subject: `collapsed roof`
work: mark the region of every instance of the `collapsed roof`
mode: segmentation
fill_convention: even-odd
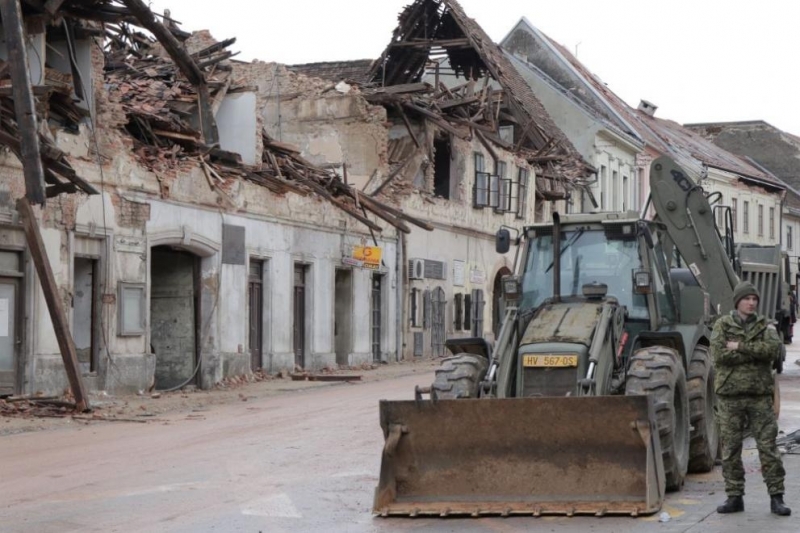
[[[133,139],[135,155],[143,165],[156,173],[179,163],[194,163],[201,167],[211,188],[223,193],[227,180],[243,178],[263,186],[278,194],[292,193],[317,195],[377,232],[383,228],[367,216],[368,211],[404,232],[410,232],[407,221],[430,231],[430,226],[374,199],[361,197],[332,170],[321,168],[303,159],[295,147],[275,141],[262,131],[262,159],[259,165],[244,165],[239,155],[219,148],[214,115],[225,95],[249,88],[237,86],[232,79],[232,68],[226,60],[235,55],[226,49],[236,41],[231,39],[208,46],[190,55],[180,43],[191,36],[166,14],[161,24],[141,0],[23,0],[23,15],[27,24],[43,23],[48,35],[73,41],[79,37],[99,37],[104,38],[106,98],[121,105],[128,121],[122,125],[123,133]],[[37,119],[75,131],[90,112],[77,104],[84,91],[91,91],[80,78],[80,72],[72,57],[72,74],[45,68],[44,84],[32,88],[36,98]],[[74,171],[67,157],[47,135],[38,134],[47,197],[77,191],[96,195],[99,191]],[[23,161],[23,149],[15,113],[7,62],[0,62],[0,144],[8,147]],[[149,30],[156,36],[143,32],[142,27]]]
[[[474,82],[491,77],[500,87],[494,98],[486,99],[484,94],[461,94],[467,98],[481,98],[484,111],[495,102],[516,127],[514,149],[530,162],[543,168],[536,176],[549,179],[536,181],[547,184],[536,191],[546,199],[563,198],[571,187],[583,181],[594,170],[581,156],[564,134],[554,123],[530,88],[502,51],[473,19],[468,18],[456,0],[416,0],[400,14],[398,25],[389,44],[379,59],[373,63],[369,75],[372,85],[384,88],[419,83],[433,71],[430,64],[446,62],[455,74],[465,78],[471,90],[480,84]],[[441,126],[436,118],[451,122],[463,122],[464,117],[462,113],[433,116],[417,109],[417,113]],[[473,121],[466,125],[473,131],[485,130],[486,122],[499,140],[499,120],[479,122]],[[440,81],[431,92],[435,98],[448,90]]]

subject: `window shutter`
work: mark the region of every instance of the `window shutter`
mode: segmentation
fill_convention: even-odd
[[[454,329],[459,332],[462,328],[462,316],[463,298],[463,294],[459,293],[454,295]]]
[[[500,188],[500,180],[499,176],[494,175],[490,176],[489,207],[498,208],[499,204]]]
[[[473,207],[480,208],[486,207],[489,203],[489,174],[484,172],[478,171],[475,176],[475,181],[473,191]]]
[[[429,290],[425,290],[423,293],[423,329],[429,329],[431,326],[431,311],[432,313],[431,304],[431,294]]]
[[[463,330],[471,330],[472,306],[472,299],[470,294],[466,294],[464,297],[464,317]]]

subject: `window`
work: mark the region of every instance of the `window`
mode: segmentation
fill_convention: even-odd
[[[787,226],[787,239],[786,246],[788,250],[792,250],[793,248],[793,237],[792,226]]]
[[[735,198],[731,198],[731,210],[733,230],[734,232],[738,232],[738,200]]]
[[[619,194],[618,171],[612,171],[612,181],[610,195],[611,201],[609,203],[614,211],[619,211]]]
[[[118,314],[119,318],[118,331],[118,336],[136,336],[143,335],[145,331],[145,284],[141,283],[118,282]]]
[[[623,176],[623,180],[622,211],[627,211],[630,207],[630,187],[629,180],[628,176]]]
[[[759,205],[757,206],[758,220],[758,236],[763,236],[764,234],[764,214],[763,205]]]
[[[744,200],[743,205],[743,234],[749,234],[749,202]]]
[[[518,172],[518,189],[517,210],[516,214],[517,218],[525,218],[526,214],[528,190],[529,174],[528,170],[520,168]]]
[[[463,330],[470,330],[472,321],[472,298],[470,294],[464,294],[464,317]]]
[[[774,207],[770,207],[769,214],[769,238],[774,240],[775,236],[775,209]]]
[[[491,175],[489,178],[489,185],[490,183],[489,192],[489,207],[497,208],[499,207],[500,189],[500,180],[499,176],[495,175]]]
[[[477,152],[474,153],[475,173],[475,180],[473,190],[473,206],[477,208],[487,207],[489,204],[490,175],[485,170],[485,160],[483,154]]]
[[[607,170],[605,166],[601,165],[599,182],[600,202],[600,209],[603,210],[607,209],[606,202],[607,196],[606,192],[607,184]]]
[[[419,327],[418,311],[419,295],[420,290],[412,287],[410,294],[410,319],[411,327]]]
[[[506,163],[502,161],[497,161],[497,175],[499,179],[499,192],[498,205],[496,209],[499,212],[506,212],[511,211],[511,180],[506,178],[506,171],[507,167]]]
[[[463,306],[463,299],[464,295],[460,293],[454,294],[454,329],[459,332],[462,328]]]
[[[439,136],[434,141],[434,195],[446,199],[450,199],[451,163],[451,146],[449,136]]]

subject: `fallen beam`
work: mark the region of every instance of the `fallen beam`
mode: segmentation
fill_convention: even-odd
[[[33,204],[44,205],[46,200],[44,173],[41,161],[38,133],[36,107],[28,67],[28,61],[22,24],[23,20],[21,8],[18,0],[0,0],[0,12],[8,54],[15,113],[19,129],[21,144],[21,159],[26,186],[26,198]]]
[[[74,342],[60,296],[58,286],[55,280],[35,215],[27,198],[22,198],[17,201],[16,207],[22,221],[29,250],[38,275],[59,346],[64,366],[73,395],[75,399],[76,408],[81,411],[87,411],[91,410],[81,376]]]

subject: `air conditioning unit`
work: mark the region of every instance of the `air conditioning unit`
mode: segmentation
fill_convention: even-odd
[[[425,267],[425,263],[424,259],[411,259],[409,262],[409,279],[424,279]]]

